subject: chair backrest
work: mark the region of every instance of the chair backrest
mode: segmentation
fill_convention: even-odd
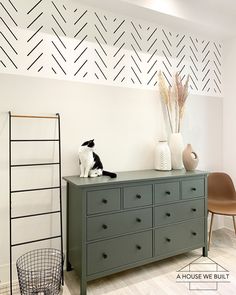
[[[210,199],[221,200],[225,200],[229,199],[230,200],[235,199],[236,201],[236,195],[234,185],[232,180],[229,175],[225,173],[216,172],[214,173],[210,173],[208,177],[208,198]]]

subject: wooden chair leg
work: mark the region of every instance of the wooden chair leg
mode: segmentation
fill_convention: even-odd
[[[214,213],[213,212],[211,216],[210,229],[209,234],[208,247],[208,251],[210,249],[210,245],[212,234],[213,221],[214,217]]]
[[[233,220],[234,227],[235,233],[236,235],[236,225],[235,216],[232,216]]]

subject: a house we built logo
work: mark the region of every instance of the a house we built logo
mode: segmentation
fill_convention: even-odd
[[[221,283],[230,283],[230,276],[229,271],[208,257],[203,257],[201,256],[179,270],[177,271],[176,280],[177,283],[188,283],[189,287],[189,290],[218,290],[218,285]]]

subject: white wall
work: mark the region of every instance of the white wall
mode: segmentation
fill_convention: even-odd
[[[48,114],[60,112],[62,120],[62,175],[68,175],[78,174],[77,154],[78,146],[86,139],[95,138],[97,150],[103,161],[106,170],[114,171],[146,169],[153,168],[153,150],[162,125],[162,117],[160,100],[157,91],[87,84],[83,83],[36,78],[12,75],[0,75],[1,90],[0,103],[0,177],[1,181],[0,192],[0,260],[0,280],[7,281],[8,247],[8,122],[7,113],[10,109],[13,113],[30,114]],[[200,157],[199,168],[209,170],[221,170],[222,140],[222,98],[216,98],[191,95],[188,99],[183,134],[185,143],[191,143]],[[36,169],[29,175],[24,171],[14,176],[19,188],[21,183],[25,185],[40,185],[53,183],[55,174],[52,170],[41,170],[39,175]],[[54,230],[50,226],[52,220],[43,221],[39,219],[26,226],[22,224],[17,228],[17,239],[20,240],[43,235],[43,231],[49,234]],[[19,152],[16,161],[29,157],[31,161],[40,159],[51,160],[55,159],[53,146],[49,148],[37,145],[36,147],[31,145],[29,148],[19,147]],[[29,199],[22,197],[14,204],[19,213],[26,210],[42,210],[53,207],[50,199],[54,196],[49,195],[50,201],[46,202],[46,195],[32,195],[30,200],[34,203],[33,208],[26,205]],[[55,123],[50,122],[47,129],[45,125],[37,129],[37,123],[30,121],[30,128],[26,131],[33,138],[35,132],[42,137],[46,132],[48,136],[53,136],[55,132]],[[18,138],[24,134],[17,128],[16,133]],[[17,255],[28,250],[27,247],[17,251]],[[23,123],[20,127],[26,127]],[[36,157],[32,156],[36,151]],[[45,155],[49,151],[49,157]]]
[[[236,187],[236,155],[235,157],[236,143],[235,135],[236,133],[236,115],[235,117],[236,109],[235,91],[236,75],[236,61],[235,57],[236,47],[236,38],[234,39],[230,39],[225,42],[225,55],[224,62],[225,82],[224,80],[225,88],[225,97],[223,107],[223,168],[225,172],[229,174],[232,178]],[[232,218],[228,217],[225,217],[225,226],[233,229]]]

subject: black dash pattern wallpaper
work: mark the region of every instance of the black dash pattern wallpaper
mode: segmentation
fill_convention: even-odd
[[[202,37],[175,31],[170,28],[165,27],[133,18],[81,5],[79,1],[63,0],[0,0],[0,73],[7,73],[87,82],[130,87],[154,89],[157,85],[157,74],[159,70],[163,71],[167,83],[172,84],[172,73],[179,72],[183,80],[190,74],[190,88],[191,92],[199,95],[222,96],[222,46],[220,40],[209,40]]]

